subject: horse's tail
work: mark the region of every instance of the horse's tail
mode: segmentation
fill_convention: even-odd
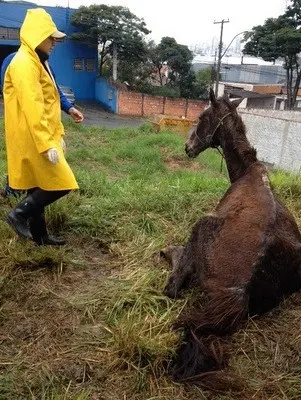
[[[226,341],[226,337],[238,329],[242,322],[247,319],[248,309],[248,298],[243,289],[234,288],[221,291],[215,292],[207,304],[201,308],[195,308],[190,313],[180,317],[176,323],[176,327],[184,327],[184,335],[183,340],[178,349],[177,356],[173,371],[173,380],[179,382],[186,382],[209,388],[212,390],[224,390],[231,389],[236,391],[242,389],[242,383],[238,378],[225,373],[220,370],[227,366],[228,356]]]

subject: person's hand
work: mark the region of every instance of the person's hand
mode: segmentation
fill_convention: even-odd
[[[63,138],[61,138],[61,145],[64,153],[65,153],[67,149],[66,144]]]
[[[83,114],[78,110],[74,107],[71,107],[68,112],[71,117],[73,118],[76,123],[80,123],[83,122],[84,118]]]
[[[47,150],[47,156],[50,162],[54,164],[57,164],[59,161],[59,157],[58,150],[55,148],[49,148],[51,149]]]

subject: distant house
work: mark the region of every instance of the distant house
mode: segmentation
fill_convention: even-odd
[[[266,93],[256,92],[256,85],[248,84],[224,82],[220,82],[219,86],[218,95],[220,96],[226,91],[232,99],[240,98],[244,99],[239,106],[241,108],[264,109],[274,109],[276,106],[276,95],[268,92]]]
[[[241,108],[258,109],[274,109],[282,110],[286,109],[287,95],[286,86],[279,84],[252,84],[232,82],[220,82],[218,91],[218,95],[221,96],[226,90],[230,97],[231,98],[245,98],[239,107]],[[295,109],[301,111],[301,89],[298,90],[296,105]]]
[[[160,71],[156,68],[155,68],[150,77],[150,83],[154,86],[165,86],[167,83],[170,71],[171,71],[169,66],[165,63],[164,63],[160,70]]]
[[[95,88],[97,73],[97,60],[98,54],[96,46],[91,46],[85,43],[79,43],[67,37],[63,42],[58,44],[51,55],[50,59],[50,63],[55,72],[58,84],[70,87],[74,90],[76,99],[95,100]],[[27,9],[41,7],[33,3],[22,1],[6,1],[0,0],[0,68],[5,57],[9,54],[17,50],[20,45],[20,40],[19,36],[20,28],[26,14]],[[59,7],[46,7],[45,5],[44,9],[51,15],[59,30],[65,32],[68,36],[77,29],[70,24],[70,18],[75,9]]]

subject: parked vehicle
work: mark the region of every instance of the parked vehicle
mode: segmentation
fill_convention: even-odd
[[[63,93],[69,101],[73,104],[75,103],[75,97],[74,92],[70,87],[64,86],[60,86],[60,88]]]

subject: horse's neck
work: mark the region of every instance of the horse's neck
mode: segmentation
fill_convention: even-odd
[[[232,183],[241,178],[245,174],[247,169],[253,164],[258,161],[257,159],[255,150],[251,146],[245,134],[245,129],[244,125],[242,121],[238,121],[238,123],[234,125],[225,126],[223,134],[224,139],[222,145],[223,151],[227,166],[229,176],[231,183]]]

